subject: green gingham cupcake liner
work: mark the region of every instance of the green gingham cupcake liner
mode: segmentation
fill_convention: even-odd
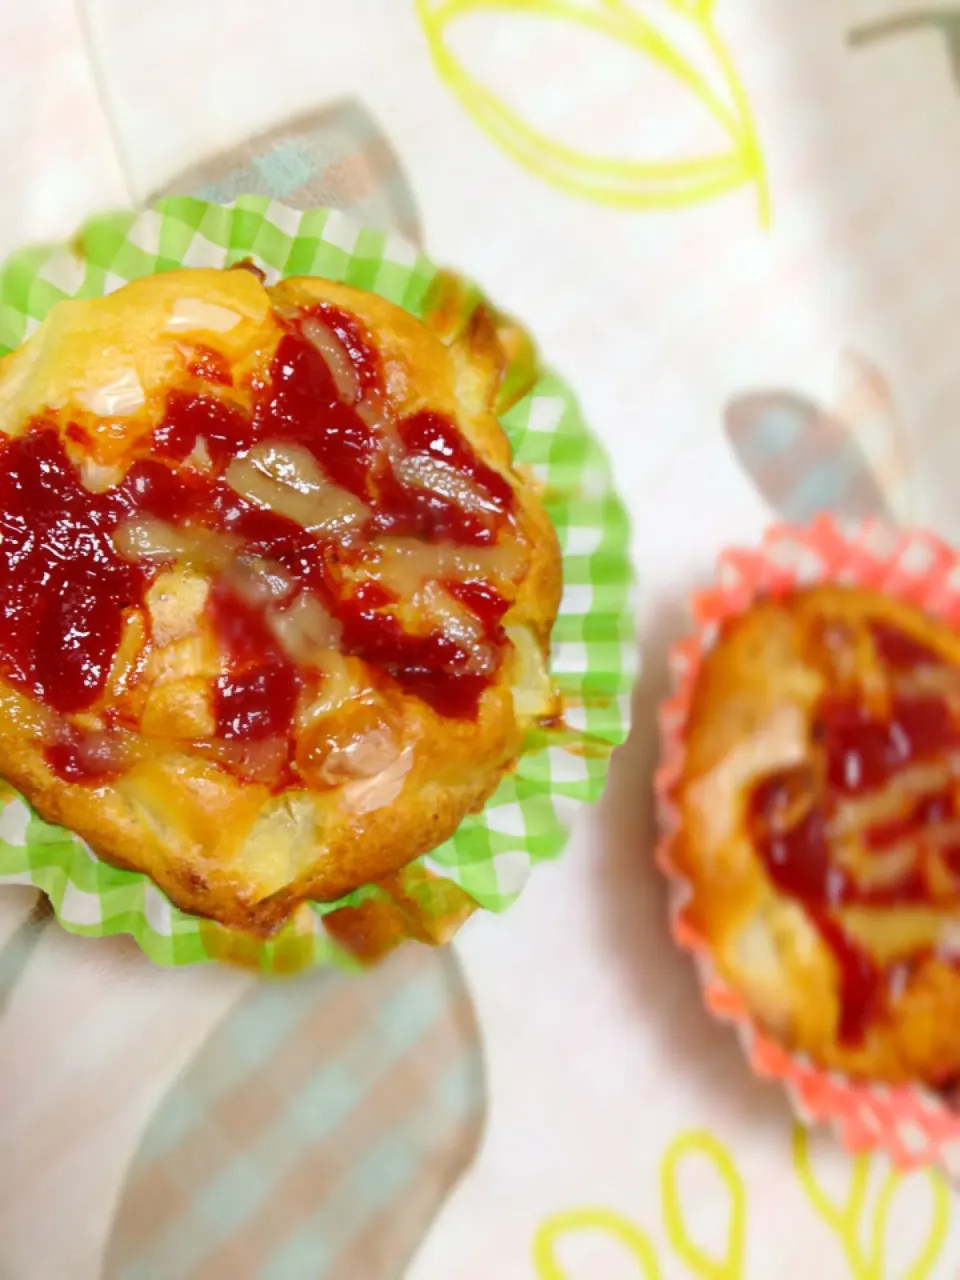
[[[572,392],[549,370],[501,420],[519,463],[531,470],[544,487],[544,498],[563,550],[564,595],[553,635],[552,671],[566,708],[562,728],[537,735],[481,813],[468,816],[449,840],[418,862],[425,872],[454,883],[482,908],[500,912],[515,900],[536,863],[559,856],[579,806],[596,800],[603,787],[610,754],[628,733],[630,694],[636,671],[628,515],[614,488],[604,450],[587,430]],[[376,292],[420,317],[438,269],[397,235],[364,228],[336,209],[297,211],[262,196],[247,196],[225,206],[189,197],[168,197],[147,211],[107,214],[88,221],[68,244],[28,249],[13,256],[0,271],[0,347],[7,351],[19,345],[61,299],[102,296],[139,277],[181,267],[224,267],[249,258],[266,273],[268,283],[288,275],[317,275]],[[230,954],[228,930],[177,910],[146,875],[124,871],[99,860],[78,836],[43,822],[22,797],[7,789],[0,807],[0,883],[34,884],[49,896],[61,925],[72,934],[99,937],[129,932],[152,962],[181,966]],[[316,904],[270,941],[255,944],[253,962],[268,973],[319,963],[356,964],[321,927],[324,914],[384,892],[368,885],[335,903]]]

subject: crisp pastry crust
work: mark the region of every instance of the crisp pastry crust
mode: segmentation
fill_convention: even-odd
[[[786,1046],[852,1076],[891,1082],[918,1081],[944,1088],[960,1075],[960,635],[913,607],[867,590],[822,586],[758,602],[722,632],[699,671],[686,729],[684,768],[672,796],[680,819],[672,859],[693,894],[684,914],[707,941],[720,973],[744,996],[755,1018]]]
[[[109,862],[147,873],[179,907],[253,933],[269,934],[306,899],[332,900],[365,883],[382,880],[451,835],[465,814],[480,808],[515,761],[528,727],[559,709],[546,669],[550,632],[560,603],[561,571],[557,539],[533,485],[513,470],[511,448],[496,418],[511,331],[481,305],[462,331],[423,323],[375,295],[317,278],[290,279],[266,289],[255,271],[180,270],[140,280],[101,300],[60,302],[25,345],[0,361],[0,770],[48,820],[73,829]]]

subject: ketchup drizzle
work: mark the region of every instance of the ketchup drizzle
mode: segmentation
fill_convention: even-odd
[[[261,612],[218,583],[211,592],[209,607],[227,658],[227,670],[217,681],[214,696],[217,737],[226,740],[254,741],[289,733],[301,681],[297,669],[288,659],[273,636]]]
[[[871,1023],[886,1010],[889,994],[909,978],[910,964],[904,960],[881,966],[848,934],[833,913],[836,908],[853,906],[884,907],[933,904],[934,900],[928,873],[932,857],[960,878],[958,845],[938,848],[932,832],[959,816],[953,792],[942,788],[914,799],[906,814],[868,828],[859,834],[866,851],[879,854],[911,841],[911,865],[891,881],[863,885],[834,858],[827,825],[839,802],[882,791],[909,767],[919,762],[938,760],[960,747],[960,733],[947,702],[935,696],[897,693],[895,686],[885,715],[848,696],[825,696],[818,710],[813,737],[823,755],[822,794],[817,798],[816,773],[807,765],[770,775],[755,786],[748,799],[748,826],[768,876],[780,892],[800,903],[834,957],[839,976],[840,1002],[838,1038],[846,1044],[862,1043]],[[897,677],[944,662],[937,653],[889,624],[871,623],[870,630],[878,654]]]
[[[262,442],[293,443],[308,450],[329,480],[363,500],[372,512],[363,536],[390,533],[464,545],[494,542],[513,511],[513,492],[505,480],[480,460],[452,422],[433,412],[415,413],[394,427],[410,458],[420,454],[467,477],[482,502],[468,512],[450,498],[397,476],[390,454],[354,405],[341,402],[330,368],[293,322],[279,342],[266,383],[255,386],[252,412],[243,411],[215,390],[232,382],[229,366],[215,352],[198,349],[188,370],[209,388],[169,393],[162,421],[130,464],[120,485],[102,494],[86,490],[63,442],[85,440],[87,433],[66,422],[62,437],[53,418],[38,417],[23,434],[0,443],[0,669],[9,680],[63,716],[89,710],[102,696],[119,647],[126,610],[142,607],[157,565],[129,564],[118,555],[110,535],[126,520],[148,516],[182,527],[200,527],[232,534],[241,541],[241,552],[279,562],[299,590],[314,592],[343,626],[343,649],[372,663],[446,717],[473,717],[493,676],[469,670],[471,653],[439,630],[423,635],[408,633],[372,582],[349,587],[337,567],[346,553],[338,544],[317,538],[286,518],[241,498],[221,478],[230,461]],[[208,606],[221,643],[225,666],[215,688],[216,736],[227,741],[251,741],[290,733],[300,682],[296,669],[284,656],[261,611],[217,586]],[[384,393],[382,360],[356,317],[324,304],[311,312],[334,331],[351,355],[361,393]],[[447,589],[482,619],[489,639],[506,644],[499,622],[507,605],[489,584],[447,584]],[[48,761],[67,781],[81,780],[83,754],[69,735],[48,749]]]

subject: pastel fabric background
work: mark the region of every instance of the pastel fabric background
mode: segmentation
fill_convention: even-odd
[[[850,1163],[821,1135],[797,1139],[783,1098],[747,1077],[734,1038],[701,1013],[692,973],[669,944],[663,890],[649,866],[653,707],[663,688],[665,643],[679,632],[684,593],[706,575],[719,545],[754,540],[776,511],[795,515],[823,502],[920,520],[957,539],[960,376],[953,335],[960,292],[960,97],[955,76],[956,20],[914,0],[714,0],[549,0],[425,3],[414,0],[276,0],[171,0],[159,7],[108,0],[16,2],[0,14],[0,150],[7,179],[0,194],[0,249],[68,232],[93,207],[142,200],[209,155],[335,100],[359,99],[389,138],[416,199],[430,255],[459,265],[532,326],[548,358],[578,390],[589,421],[608,446],[633,515],[644,661],[634,740],[616,759],[607,799],[580,823],[566,859],[542,870],[507,916],[472,920],[455,946],[477,1011],[487,1070],[489,1116],[478,1154],[406,1272],[414,1280],[649,1280],[650,1276],[769,1280],[954,1280],[960,1270],[960,1205],[941,1177],[892,1178],[883,1159]],[[172,1036],[163,1063],[187,1059],[229,998],[205,995],[190,1019],[170,1019],[168,976],[143,974],[159,1005],[142,1033],[150,1047]],[[78,1183],[65,1168],[46,1204],[63,1201],[87,1250],[110,1206],[77,1203]],[[31,1257],[53,1261],[53,1238],[38,1234]],[[84,978],[92,999],[99,980],[93,955]],[[30,1097],[31,1073],[22,1066],[15,1087]],[[92,1006],[90,1030],[112,1042]],[[696,74],[678,78],[673,49]],[[3,895],[0,912],[29,909]]]

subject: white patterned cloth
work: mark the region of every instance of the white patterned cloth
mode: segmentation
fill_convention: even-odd
[[[951,56],[958,37],[918,0],[849,0],[833,4],[772,0],[542,0],[536,5],[470,4],[430,45],[422,18],[438,8],[424,0],[170,0],[153,6],[117,0],[0,5],[0,249],[68,234],[84,213],[146,197],[184,167],[293,115],[344,96],[359,98],[389,134],[418,201],[430,256],[459,266],[529,324],[550,360],[579,391],[587,418],[608,448],[633,517],[645,669],[636,741],[617,758],[607,799],[580,823],[567,857],[539,877],[505,917],[473,919],[456,944],[478,1010],[489,1074],[490,1111],[483,1148],[409,1269],[409,1280],[674,1280],[694,1276],[726,1280],[955,1280],[960,1262],[960,1204],[922,1177],[890,1182],[881,1156],[855,1167],[823,1137],[811,1140],[816,1183],[780,1092],[750,1079],[734,1037],[703,1014],[692,972],[670,945],[662,887],[650,866],[653,709],[662,691],[664,642],[677,634],[686,591],[707,575],[720,546],[756,541],[783,486],[753,472],[751,448],[726,411],[746,395],[773,390],[774,417],[807,464],[833,430],[854,439],[890,512],[959,536],[960,380],[955,334],[960,287],[960,100]],[[693,171],[703,196],[678,208],[640,207],[651,167],[728,154],[746,103],[761,151],[771,219],[763,226],[757,182],[737,178],[739,160]],[[131,1014],[150,1005],[157,1057],[149,1087],[157,1092],[201,1034],[201,1023],[177,1026],[164,974],[143,997],[125,990]],[[699,90],[680,89],[642,42],[627,41],[624,13],[644,16],[697,70]],[[105,1208],[94,1204],[71,1257],[94,1257]],[[745,99],[739,101],[705,32],[719,34]],[[61,1257],[54,1227],[36,1237],[37,1259]],[[0,940],[14,928],[20,905],[0,896]],[[26,1105],[37,1105],[42,1083],[22,1082]],[[598,197],[601,177],[629,195]],[[844,359],[858,355],[852,392]],[[98,983],[94,961],[76,982]]]

